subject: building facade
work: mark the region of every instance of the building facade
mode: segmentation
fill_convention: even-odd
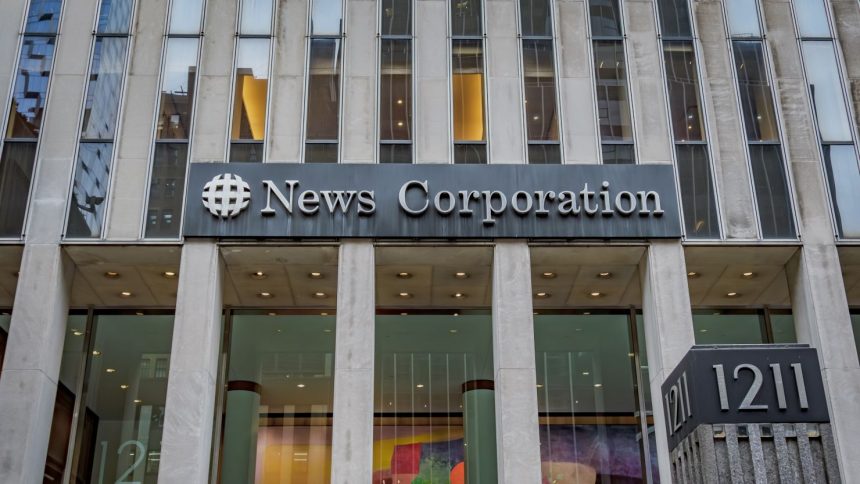
[[[860,482],[860,362],[860,1],[844,0],[5,0],[0,3],[0,88],[9,111],[0,123],[0,483],[73,482],[206,483],[495,483],[672,482],[662,385],[694,344],[806,344],[817,350],[839,466],[820,475],[826,482]]]

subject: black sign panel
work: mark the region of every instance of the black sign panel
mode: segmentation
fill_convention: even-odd
[[[732,345],[728,346],[694,346],[661,387],[669,446],[671,450],[700,424],[739,423],[801,423],[828,422],[829,418],[819,363],[816,350],[804,345]]]
[[[378,238],[675,238],[681,236],[678,203],[671,165],[625,165],[615,166],[583,165],[372,165],[344,164],[334,165],[277,163],[255,164],[196,163],[191,165],[184,221],[185,237],[256,238],[369,237]]]

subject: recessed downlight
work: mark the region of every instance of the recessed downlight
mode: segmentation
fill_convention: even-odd
[[[420,388],[424,388],[424,384],[418,384],[417,383],[416,388],[422,389]]]
[[[93,356],[97,356],[96,357],[101,355],[101,352],[97,350],[93,350],[92,353]]]
[[[467,297],[468,296],[464,293],[457,292],[459,293],[453,293],[451,297],[458,299],[463,299]]]
[[[728,292],[726,295],[726,297],[733,298],[740,296],[740,294],[736,292]]]
[[[597,273],[597,277],[601,279],[611,279],[613,276],[612,272],[606,271],[602,272]]]
[[[324,278],[324,277],[323,273],[314,271],[308,273],[308,277],[312,279],[320,279]]]
[[[250,278],[258,280],[266,279],[268,276],[265,272],[261,271],[255,271],[250,274]]]
[[[174,271],[165,271],[163,272],[162,273],[162,277],[169,279],[172,279],[176,277],[177,275],[178,274]]]
[[[298,385],[297,383],[297,388],[305,388],[305,384],[299,383]]]
[[[413,295],[411,293],[407,292],[401,292],[397,295],[401,298],[408,299],[413,297]]]
[[[594,386],[594,388],[602,388],[602,383],[595,383]]]
[[[466,279],[470,277],[470,275],[468,272],[460,271],[454,273],[454,277],[458,279]]]
[[[264,291],[257,294],[257,296],[261,298],[272,298],[273,296],[273,294],[269,292]]]
[[[107,271],[104,273],[104,277],[111,279],[116,279],[120,277],[120,275],[118,272],[112,271]]]
[[[599,298],[604,296],[605,294],[599,291],[591,291],[589,294],[590,297],[595,298]]]
[[[397,278],[404,279],[410,279],[412,276],[412,274],[408,272],[402,271],[404,272],[398,272],[396,275]]]
[[[697,272],[693,271],[689,271],[687,274],[688,278],[697,278],[701,275]]]
[[[547,292],[539,292],[535,293],[535,295],[536,298],[547,298],[551,297],[551,294]]]
[[[142,400],[138,399],[136,399],[132,401],[134,402],[132,403],[138,404],[142,403]]]
[[[129,291],[123,291],[119,293],[120,297],[127,298],[131,297],[134,295]]]
[[[542,278],[549,279],[553,279],[557,277],[557,274],[554,272],[543,272],[541,275]]]
[[[79,330],[73,330],[72,333],[75,336],[81,336],[85,333]]]
[[[318,291],[313,293],[313,297],[320,299],[323,299],[328,297],[328,294],[324,292]]]
[[[112,368],[106,368],[106,373],[116,373],[117,371],[116,369]]]
[[[122,384],[121,383],[120,388],[124,390],[129,388],[127,384]]]
[[[743,278],[747,279],[751,279],[756,277],[758,275],[754,272],[750,271],[746,271],[741,274]]]

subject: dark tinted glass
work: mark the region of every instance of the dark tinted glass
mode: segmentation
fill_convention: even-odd
[[[113,143],[81,143],[75,169],[75,176],[69,208],[68,221],[65,237],[74,238],[98,238],[101,234],[105,211],[110,174]]]
[[[382,0],[381,15],[381,35],[411,35],[412,31],[412,0]]]
[[[704,140],[703,114],[701,110],[700,94],[698,82],[697,65],[692,42],[664,42],[664,56],[669,95],[669,105],[675,141]]]
[[[187,153],[188,145],[184,143],[156,143],[153,165],[150,181],[150,187],[145,236],[149,238],[174,238],[179,236],[186,171]]]
[[[81,137],[85,139],[109,140],[114,137],[116,127],[123,80],[128,39],[124,37],[101,37],[96,40],[93,55],[93,60],[87,89]]]
[[[717,210],[706,145],[676,145],[676,150],[678,173],[686,234],[688,238],[719,238],[719,226]]]
[[[486,164],[487,162],[486,144],[454,144],[454,162],[460,164]]]
[[[616,41],[595,41],[594,45],[596,94],[598,107],[599,126],[602,140],[625,141],[631,141],[633,137],[626,73],[626,67],[622,40]]]
[[[562,160],[561,159],[560,146],[557,144],[528,144],[528,164],[560,164]]]
[[[56,38],[50,37],[24,37],[10,109],[8,126],[6,136],[12,138],[37,138],[41,127],[42,118],[46,104],[48,87]]]
[[[57,33],[61,7],[61,0],[31,0],[26,22],[25,29],[25,33]]]
[[[412,163],[412,144],[381,144],[380,149],[380,163]]]
[[[752,141],[777,141],[779,137],[773,99],[766,68],[762,42],[756,41],[734,41],[733,45],[736,68],[739,86],[739,92],[748,139]]]
[[[312,39],[310,51],[310,71],[308,83],[307,126],[306,140],[338,140],[340,86],[340,63],[341,55],[340,48],[341,44],[339,39]]]
[[[755,190],[762,233],[763,238],[792,238],[796,237],[785,167],[779,145],[750,145],[750,156]]]
[[[658,0],[658,8],[662,37],[692,37],[692,32],[689,13],[688,0]]]
[[[757,311],[738,311],[724,312],[712,310],[693,310],[693,321],[695,332],[695,340],[697,344],[759,344],[766,343],[764,331],[765,319],[763,312]]]
[[[134,0],[102,0],[97,27],[97,33],[125,34],[129,32],[129,26],[132,15],[132,8],[134,4]]]
[[[604,144],[601,146],[603,159],[603,163],[608,165],[623,164],[635,164],[635,154],[633,145],[625,144]]]
[[[553,48],[551,40],[523,40],[523,49],[525,106],[528,140],[559,140],[558,125]]]
[[[305,149],[305,163],[338,163],[338,144],[334,143],[307,143]]]
[[[619,6],[618,0],[589,0],[590,19],[592,36],[596,37],[603,36],[620,37],[623,33],[621,23],[621,12]]]
[[[263,162],[263,156],[264,146],[262,142],[254,142],[250,143],[231,143],[229,162]]]
[[[0,237],[19,237],[22,232],[25,213],[33,171],[36,149],[36,142],[6,142],[0,160]]]
[[[828,174],[831,195],[840,237],[853,239],[860,238],[860,185],[860,171],[854,146],[850,145],[823,145],[825,167]]]
[[[451,8],[451,32],[453,36],[480,36],[483,34],[482,21],[482,9],[481,0],[449,0]]]
[[[522,36],[526,37],[531,36],[552,36],[553,32],[552,23],[551,4],[550,0],[519,0]]]
[[[410,140],[412,129],[412,64],[411,41],[407,40],[393,40],[383,39],[381,49],[380,96],[380,140]]]
[[[165,56],[159,110],[156,131],[157,139],[188,139],[190,134],[197,64],[198,38],[169,38]]]

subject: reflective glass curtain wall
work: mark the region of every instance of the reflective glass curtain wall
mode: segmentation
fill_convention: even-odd
[[[313,0],[310,13],[309,30],[307,93],[305,109],[305,138],[304,161],[308,163],[337,163],[339,159],[339,144],[341,104],[341,75],[344,37],[343,0]]]
[[[633,130],[626,67],[624,40],[624,30],[620,0],[590,0],[589,5],[592,42],[594,61],[596,94],[603,164],[634,164],[636,159],[635,155]]]
[[[265,138],[267,126],[267,114],[274,5],[273,0],[240,0],[236,47],[232,111],[229,162],[264,162]]]
[[[676,163],[686,238],[691,239],[717,239],[721,237],[717,204],[711,164],[709,158],[704,114],[699,83],[697,61],[688,0],[658,0],[658,8],[673,141],[675,145]]]
[[[531,164],[561,164],[561,154],[559,130],[559,112],[557,98],[554,43],[553,4],[552,0],[519,0],[524,90],[524,106],[527,141],[527,161]]]
[[[45,110],[61,11],[61,0],[31,0],[24,25],[18,62],[13,83],[11,102],[5,119],[6,123],[0,154],[0,238],[19,238],[22,234],[25,216],[34,169],[36,153]]]
[[[450,21],[452,68],[453,159],[454,163],[471,164],[484,164],[488,163],[486,119],[485,68],[483,42],[484,33],[482,7],[482,0],[450,0]]]
[[[380,5],[380,47],[379,134],[380,145],[379,163],[411,163],[413,158],[412,152],[413,128],[413,55],[413,0],[381,0]]]
[[[860,165],[854,137],[850,111],[846,99],[837,50],[832,36],[827,7],[823,0],[793,0],[797,30],[800,41],[805,74],[822,148],[824,166],[828,182],[838,237],[846,239],[860,239]]]
[[[796,238],[796,233],[786,165],[784,161],[779,126],[771,88],[765,44],[760,23],[757,2],[748,0],[727,0],[725,4],[743,117],[747,138],[761,237],[765,239],[787,239]]]
[[[695,334],[695,340],[697,344],[772,344],[793,343],[797,342],[791,309],[781,309],[765,308],[761,309],[739,308],[725,309],[721,308],[693,309],[693,322]]]
[[[178,238],[180,230],[195,94],[198,60],[205,0],[171,0],[168,33],[164,48],[160,91],[155,129],[155,142],[153,150],[144,234],[146,238]]]
[[[102,234],[105,216],[117,125],[126,68],[130,25],[134,10],[134,0],[102,0],[95,32],[90,74],[87,89],[78,151],[65,231],[65,238],[99,238]]]

